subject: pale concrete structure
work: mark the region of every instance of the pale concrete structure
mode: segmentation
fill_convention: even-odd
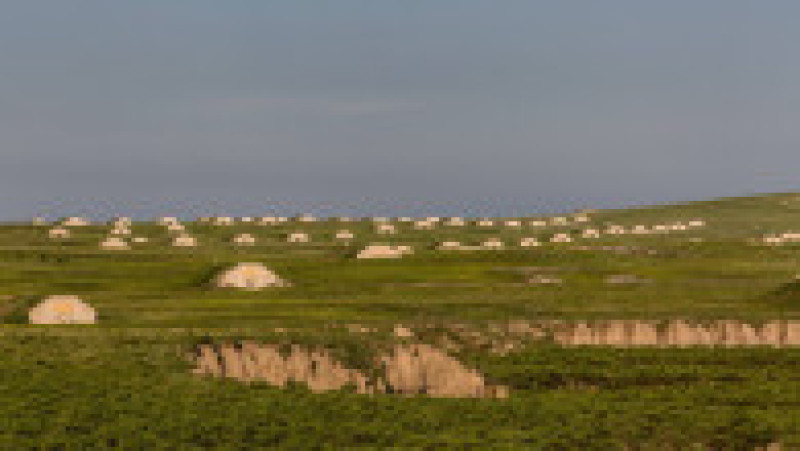
[[[504,243],[498,238],[493,238],[495,237],[485,240],[482,244],[481,242],[481,246],[485,248],[495,249],[504,248]]]
[[[434,228],[434,223],[427,220],[420,220],[422,221],[418,221],[414,222],[413,227],[416,230],[430,230]]]
[[[176,247],[193,247],[197,246],[197,242],[196,238],[188,235],[179,235],[174,238],[171,244]]]
[[[111,222],[113,226],[122,226],[120,225],[128,226],[132,225],[132,218],[128,217],[115,217]]]
[[[582,233],[582,238],[599,238],[600,236],[600,231],[596,229],[584,229]]]
[[[256,243],[256,239],[250,234],[245,233],[234,236],[232,241],[236,245],[247,246],[251,246]]]
[[[185,227],[181,224],[177,223],[171,223],[166,226],[168,232],[175,232],[179,233],[185,231]]]
[[[406,246],[400,245],[396,246],[381,244],[371,244],[366,247],[357,254],[356,259],[363,259],[388,258],[399,258],[406,254],[410,254],[413,252],[410,246]]]
[[[234,224],[234,219],[231,217],[217,217],[213,219],[213,224],[219,226],[230,226]]]
[[[61,227],[49,229],[48,234],[49,238],[54,239],[67,239],[71,237],[71,233],[68,229]]]
[[[493,227],[494,225],[494,221],[485,218],[478,221],[477,224],[480,227]]]
[[[31,324],[92,324],[96,323],[96,313],[92,307],[82,301],[79,297],[70,295],[55,295],[47,297],[29,311],[28,317]]]
[[[540,275],[534,275],[527,280],[528,283],[533,284],[562,284],[563,280],[560,278],[554,276]]]
[[[162,217],[158,219],[157,224],[163,226],[167,226],[171,224],[175,224],[179,223],[178,218],[174,217]]]
[[[541,246],[541,244],[536,238],[530,237],[524,237],[526,238],[522,238],[520,242],[520,246],[525,247],[534,247]]]
[[[258,290],[269,287],[285,287],[291,285],[260,263],[254,262],[243,262],[220,273],[214,280],[214,285],[219,288],[235,288],[249,290]]]
[[[394,234],[397,232],[395,226],[390,224],[379,224],[376,229],[377,234]]]
[[[625,228],[621,226],[617,225],[611,225],[606,229],[605,233],[611,235],[618,235],[625,234],[626,232]]]
[[[127,243],[124,239],[119,237],[112,236],[107,238],[100,243],[100,247],[105,250],[126,250],[130,248]]]
[[[308,234],[301,232],[296,232],[289,234],[287,238],[287,242],[294,243],[306,243],[310,241],[310,238]]]
[[[135,243],[139,244],[144,243],[146,243],[150,240],[146,237],[134,237],[133,239],[132,237],[132,242]]]
[[[518,228],[522,226],[522,225],[521,221],[517,220],[508,220],[503,224],[507,227]]]
[[[88,219],[80,217],[68,217],[63,221],[62,225],[66,227],[75,227],[88,226],[92,224]]]
[[[127,228],[123,227],[119,227],[112,229],[110,232],[111,235],[120,236],[126,236],[131,235],[131,230]]]
[[[455,241],[445,241],[440,243],[437,247],[437,249],[442,250],[456,250],[460,249],[462,246],[461,242]]]
[[[347,230],[340,230],[336,232],[335,238],[341,240],[351,240],[354,238],[354,234],[351,231]]]
[[[617,274],[615,275],[611,275],[604,278],[604,282],[608,284],[632,284],[646,282],[647,280],[631,274]]]
[[[550,240],[551,243],[568,243],[573,241],[569,234],[565,233],[558,233],[553,236]]]
[[[547,224],[547,222],[543,220],[534,220],[529,223],[531,227],[545,227]]]

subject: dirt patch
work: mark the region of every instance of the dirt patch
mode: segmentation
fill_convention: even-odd
[[[192,373],[231,378],[246,382],[263,381],[275,386],[284,387],[291,381],[305,383],[312,392],[319,392],[353,387],[360,394],[391,393],[403,395],[425,395],[433,397],[462,398],[506,398],[509,392],[507,387],[489,385],[477,371],[467,368],[443,351],[425,344],[397,345],[392,351],[379,357],[375,363],[376,368],[382,368],[385,375],[372,381],[360,370],[346,368],[326,351],[305,349],[297,345],[292,346],[288,354],[282,354],[278,345],[245,342],[241,344],[203,345],[198,347],[195,358],[196,367]]]

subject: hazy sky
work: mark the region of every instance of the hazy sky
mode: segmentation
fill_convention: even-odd
[[[135,0],[3,0],[0,4],[0,219],[21,219],[37,214],[159,213],[256,215],[274,209],[356,214],[417,214],[426,208],[446,214],[509,214],[598,206],[615,206],[800,189],[800,3],[796,0],[481,0]]]

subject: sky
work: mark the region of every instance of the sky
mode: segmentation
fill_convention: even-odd
[[[0,220],[87,215],[180,216],[293,214],[514,216],[800,190],[800,60],[798,56],[800,3],[795,0],[502,0],[140,0],[120,3],[103,0],[3,0],[0,4]]]

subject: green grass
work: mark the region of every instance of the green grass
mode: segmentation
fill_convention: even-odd
[[[495,320],[551,318],[740,319],[752,322],[781,318],[800,318],[800,290],[794,278],[800,271],[799,244],[774,247],[748,245],[746,239],[800,228],[799,195],[788,193],[599,212],[587,226],[654,224],[703,218],[706,228],[653,236],[606,236],[573,244],[640,246],[657,254],[567,250],[569,245],[547,244],[539,248],[473,252],[441,252],[432,249],[437,241],[456,240],[470,245],[496,235],[513,244],[526,235],[545,240],[556,231],[575,230],[575,226],[521,229],[440,227],[431,231],[415,231],[402,224],[398,235],[375,236],[369,222],[217,226],[186,223],[201,245],[193,249],[171,249],[167,232],[151,223],[134,223],[133,233],[152,240],[123,253],[97,249],[109,226],[74,228],[74,239],[58,242],[47,239],[48,226],[0,225],[0,323],[0,448],[54,447],[197,448],[353,446],[462,447],[494,445],[507,448],[620,449],[623,443],[663,450],[666,443],[685,450],[694,442],[745,450],[775,440],[800,448],[800,349],[562,349],[539,345],[502,357],[475,348],[466,348],[460,357],[480,369],[492,381],[513,387],[509,400],[459,400],[362,396],[348,393],[311,394],[300,386],[289,390],[194,377],[180,357],[202,339],[252,338],[264,341],[329,346],[353,365],[364,367],[371,349],[387,342],[392,324],[469,322],[480,326]],[[97,309],[100,318],[97,326],[37,327],[27,325],[26,310],[44,295],[76,293]],[[255,293],[212,289],[206,284],[218,270],[240,261],[261,261],[294,285]],[[411,244],[416,253],[400,260],[355,260],[354,253],[370,242]],[[381,333],[361,336],[325,326],[348,323],[380,326]],[[636,274],[649,282],[635,285],[609,286],[602,279],[613,274]],[[255,234],[258,245],[237,250],[228,241],[235,233]],[[554,274],[565,282],[557,286],[526,284],[529,275]],[[311,244],[288,244],[283,237],[293,229],[311,233]],[[332,241],[335,230],[351,229],[358,238],[350,245]],[[291,328],[288,334],[275,334],[274,327]],[[703,243],[689,243],[689,237],[704,237]]]
[[[77,448],[112,446],[143,448],[374,446],[438,446],[567,447],[575,449],[617,449],[623,444],[649,445],[654,450],[671,444],[683,450],[693,443],[725,445],[726,449],[746,449],[781,438],[785,444],[799,443],[800,396],[797,366],[800,362],[799,350],[676,350],[668,351],[536,348],[519,355],[493,358],[474,356],[474,360],[490,379],[512,385],[514,395],[507,400],[402,398],[391,396],[374,397],[336,392],[313,395],[302,387],[284,390],[260,384],[251,385],[193,377],[175,350],[199,339],[183,334],[74,331],[66,335],[26,332],[8,333],[0,344],[0,370],[8,384],[0,385],[0,400],[7,411],[0,434],[0,447],[11,448],[71,446]],[[319,342],[330,341],[334,337],[316,337]]]

